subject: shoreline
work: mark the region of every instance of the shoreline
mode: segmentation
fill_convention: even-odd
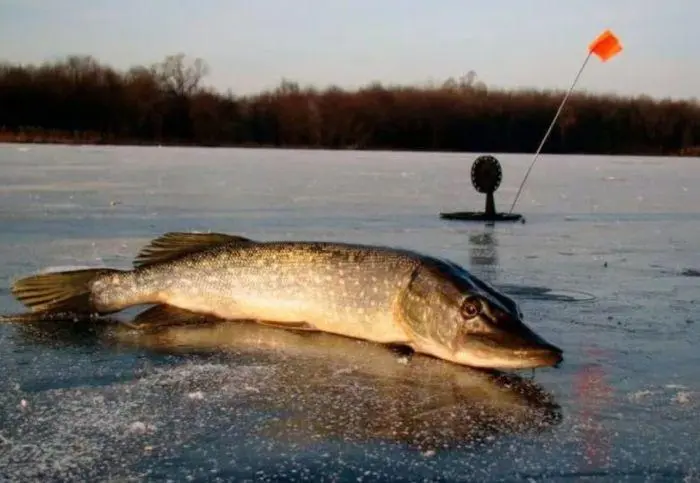
[[[556,90],[528,88],[504,90],[490,87],[471,76],[423,85],[383,85],[375,81],[354,89],[304,85],[283,78],[278,87],[247,95],[219,91],[200,85],[207,72],[203,59],[188,60],[180,53],[151,66],[135,65],[120,71],[89,56],[76,56],[38,65],[0,63],[0,142],[37,144],[246,148],[469,153],[534,153],[545,132],[550,132],[542,154],[565,155],[700,156],[700,102],[694,98],[685,100],[595,93],[584,91],[573,93],[555,128],[547,130],[564,93]]]
[[[233,143],[201,143],[181,141],[167,141],[124,139],[105,139],[97,133],[77,133],[72,136],[66,133],[46,132],[36,131],[31,134],[0,131],[0,144],[35,145],[128,147],[164,147],[226,149],[287,149],[317,151],[365,151],[388,152],[410,152],[470,154],[477,153],[472,151],[439,150],[429,149],[374,148],[293,145],[272,145],[245,143],[241,144]],[[633,156],[656,157],[700,157],[700,147],[693,149],[683,149],[678,152],[665,153],[651,152],[618,152],[612,153],[588,151],[584,152],[549,152],[544,149],[540,155],[581,156]],[[527,153],[505,149],[493,149],[489,154],[508,154],[531,155],[535,153]]]

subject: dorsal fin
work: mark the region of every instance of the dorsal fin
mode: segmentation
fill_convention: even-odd
[[[133,264],[136,268],[156,263],[160,263],[173,260],[182,256],[216,246],[233,242],[248,243],[255,243],[253,240],[240,236],[218,233],[203,233],[169,232],[153,240],[141,250],[135,258]]]

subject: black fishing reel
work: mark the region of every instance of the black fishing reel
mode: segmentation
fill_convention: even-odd
[[[473,187],[480,193],[489,194],[493,194],[497,190],[501,183],[502,179],[502,171],[500,163],[495,157],[488,155],[484,155],[476,158],[471,168],[471,179]]]

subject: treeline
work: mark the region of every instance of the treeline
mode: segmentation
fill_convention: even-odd
[[[284,81],[275,89],[247,97],[218,92],[201,86],[208,67],[200,58],[190,62],[182,55],[174,55],[157,64],[118,71],[89,57],[75,57],[38,66],[0,63],[0,141],[205,145],[210,146],[263,146],[350,149],[383,149],[486,152],[534,152],[563,97],[563,92],[494,90],[474,81],[473,74],[438,85],[416,87],[371,85],[352,91],[334,87],[319,89]],[[700,154],[700,104],[696,101],[655,100],[648,97],[604,96],[585,94],[573,94],[543,151],[553,153],[620,154]]]

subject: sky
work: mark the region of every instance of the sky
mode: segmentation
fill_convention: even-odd
[[[458,78],[472,69],[488,87],[507,88],[567,89],[584,59],[590,42],[604,29],[612,29],[622,42],[624,51],[606,63],[591,58],[577,86],[577,90],[628,95],[680,98],[700,97],[700,0],[261,0],[0,0],[0,60],[34,64],[75,54],[91,56],[118,69],[158,62],[171,53],[203,58],[211,69],[204,83],[223,91],[229,89],[239,95],[276,87],[283,78],[320,87],[332,84],[352,88],[375,81],[390,84],[418,84]]]

